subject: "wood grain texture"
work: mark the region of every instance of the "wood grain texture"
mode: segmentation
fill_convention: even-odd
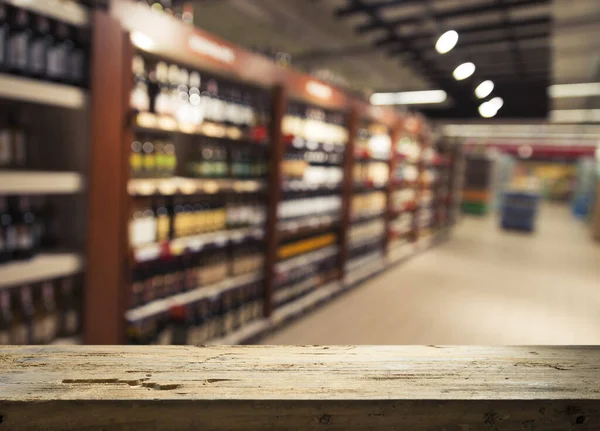
[[[342,430],[375,429],[444,430],[600,430],[600,347],[539,347],[349,346],[128,347],[97,346],[77,347],[58,347],[0,347],[0,412],[7,430],[166,430],[323,429]]]
[[[102,12],[95,12],[93,16],[94,36],[92,46],[94,60],[91,73],[91,91],[92,111],[90,165],[88,195],[89,214],[87,244],[87,262],[85,287],[84,324],[84,343],[89,344],[117,344],[125,341],[124,313],[125,309],[123,286],[127,261],[128,239],[127,232],[128,206],[127,183],[129,171],[125,128],[126,118],[125,100],[128,96],[131,79],[125,79],[125,72],[131,63],[131,50],[129,40],[116,19]]]

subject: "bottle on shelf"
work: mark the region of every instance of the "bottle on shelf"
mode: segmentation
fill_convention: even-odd
[[[88,29],[82,28],[76,28],[74,31],[74,42],[73,47],[67,61],[67,79],[71,84],[84,87],[87,86],[88,76],[88,53],[90,42],[90,37]]]
[[[8,6],[3,3],[0,3],[0,72],[4,71],[7,67],[7,63],[6,48],[8,41],[9,34],[9,30],[10,30],[8,21],[9,19]]]
[[[13,308],[14,312],[13,317],[13,323],[11,333],[11,344],[22,345],[32,344],[33,340],[32,333],[32,326],[35,310],[34,310],[31,286],[27,285],[17,288],[13,298]]]
[[[143,144],[139,140],[135,140],[131,145],[130,150],[131,148],[129,160],[131,176],[133,178],[143,178]]]
[[[134,55],[132,62],[132,70],[134,78],[134,84],[131,92],[130,101],[130,105],[135,112],[148,112],[150,109],[150,100],[145,61],[143,57],[139,55]]]
[[[65,277],[65,278],[58,280],[58,301],[60,321],[59,322],[59,333],[61,337],[71,337],[75,336],[79,333],[81,322],[80,299],[81,290],[80,286],[75,287],[75,277]]]
[[[48,48],[47,65],[47,77],[52,81],[64,83],[68,83],[68,60],[74,45],[73,41],[71,39],[70,29],[65,23],[59,22],[55,22],[54,37],[54,43]]]
[[[27,10],[20,8],[12,8],[6,47],[6,59],[9,72],[19,75],[26,75],[29,73],[28,66],[28,57],[29,53],[31,36],[30,23],[30,15]]]
[[[7,345],[11,344],[12,339],[12,335],[11,333],[13,325],[13,314],[11,306],[10,292],[7,290],[0,290],[0,345]]]
[[[156,176],[156,160],[155,147],[153,141],[147,140],[142,144],[143,166],[143,173],[144,177],[148,178],[152,178]]]
[[[17,249],[17,232],[13,217],[14,215],[10,207],[8,198],[0,195],[0,263],[8,262],[14,259],[14,255]]]
[[[8,122],[7,127],[0,131],[0,140],[3,140],[0,144],[4,147],[3,156],[1,154],[0,167],[5,167],[13,169],[20,169],[24,168],[27,162],[27,142],[25,129],[18,116],[12,111],[8,117]]]
[[[57,336],[59,324],[59,317],[56,304],[54,287],[52,281],[46,281],[39,286],[35,295],[35,315],[33,323],[33,344],[50,344]]]
[[[29,55],[29,69],[32,76],[38,78],[46,78],[48,52],[54,41],[50,31],[50,21],[44,16],[39,15],[34,18],[34,29],[30,44]]]
[[[12,197],[12,218],[15,228],[16,239],[15,248],[13,255],[13,259],[18,260],[23,260],[32,258],[36,251],[38,245],[35,239],[36,221],[34,212],[32,210],[29,196]]]

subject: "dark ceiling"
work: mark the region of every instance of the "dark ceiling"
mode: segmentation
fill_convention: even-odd
[[[490,79],[497,85],[490,97],[501,96],[505,104],[496,117],[513,118],[517,117],[546,118],[549,108],[547,89],[551,79],[551,0],[346,0],[346,4],[335,11],[340,20],[360,15],[368,19],[356,27],[356,33],[363,34],[375,32],[379,35],[373,42],[374,46],[416,70],[428,80],[432,89],[444,89],[452,102],[442,107],[419,109],[430,117],[445,118],[460,118],[479,117],[477,109],[481,101],[474,96],[473,90],[480,82]],[[435,51],[435,44],[440,34],[452,29],[459,33],[459,41],[455,48],[447,54],[441,55]],[[451,74],[456,66],[467,61],[473,62],[476,66],[475,74],[463,81],[455,81]],[[403,87],[399,84],[397,88],[392,85],[377,91],[393,91]]]

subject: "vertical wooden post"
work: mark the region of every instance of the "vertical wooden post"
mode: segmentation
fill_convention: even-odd
[[[89,213],[84,313],[84,344],[123,344],[125,334],[124,321],[125,304],[123,298],[124,258],[127,254],[127,216],[126,211],[128,166],[125,152],[123,131],[126,114],[123,103],[128,94],[126,89],[132,81],[123,76],[124,71],[132,66],[124,63],[125,49],[129,42],[118,21],[104,12],[95,12],[93,18],[94,35],[92,45],[91,96],[92,107],[90,166],[88,190],[89,202]]]
[[[389,251],[390,235],[391,231],[390,227],[393,214],[392,196],[395,187],[393,181],[395,171],[397,164],[397,158],[395,152],[395,146],[400,134],[400,130],[399,126],[395,125],[390,129],[391,146],[390,151],[388,183],[386,189],[386,206],[385,217],[384,252],[384,256],[388,258]]]
[[[360,119],[358,110],[353,106],[347,114],[347,119],[348,141],[346,146],[343,165],[342,202],[340,230],[340,279],[344,280],[346,273],[346,265],[348,261],[349,250],[348,243],[349,232],[351,228],[351,212],[354,183],[353,172],[355,160],[354,146]]]
[[[271,135],[271,154],[267,187],[268,194],[267,199],[265,232],[266,252],[264,268],[264,317],[269,317],[273,311],[273,299],[275,275],[275,267],[277,260],[277,250],[279,241],[278,222],[278,208],[282,193],[282,164],[284,149],[282,129],[282,122],[287,110],[287,96],[285,88],[280,85],[274,88],[272,98],[271,123],[270,127]]]

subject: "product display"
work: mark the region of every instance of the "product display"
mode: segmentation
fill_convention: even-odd
[[[459,172],[436,147],[424,118],[382,106],[374,108],[363,97],[296,70],[283,68],[266,58],[193,26],[189,2],[170,0],[112,0],[105,9],[27,7],[22,15],[10,0],[0,30],[16,47],[24,34],[34,52],[47,50],[46,65],[36,62],[25,72],[13,58],[2,71],[22,76],[54,92],[50,102],[70,108],[76,116],[64,119],[62,112],[38,122],[37,112],[21,111],[27,106],[0,106],[0,175],[25,172],[47,162],[48,172],[64,166],[82,174],[79,183],[85,201],[49,206],[44,203],[42,191],[1,193],[2,261],[0,271],[46,258],[47,252],[72,247],[86,251],[61,264],[66,273],[80,272],[81,262],[86,262],[85,288],[73,296],[85,299],[85,309],[78,314],[84,342],[96,344],[234,344],[246,342],[350,288],[394,263],[392,252],[401,241],[422,250],[421,238],[433,238],[449,218],[450,202],[457,198],[445,185]],[[10,325],[29,319],[29,302],[44,317],[60,309],[56,288],[43,287],[45,282],[66,279],[49,271],[54,261],[42,261],[39,280],[0,284],[0,292],[9,291]],[[91,66],[94,80],[70,78],[55,61],[80,64],[78,48],[82,47],[84,70]],[[49,322],[47,331],[39,330],[33,338],[45,343],[56,337]],[[15,233],[18,224],[22,244],[15,254]],[[39,125],[57,126],[57,133],[40,131]],[[76,152],[67,147],[71,142],[81,146]],[[32,102],[33,87],[23,100]],[[72,127],[74,136],[59,133]],[[39,19],[36,10],[44,11],[46,19]],[[90,166],[79,166],[75,160],[84,160]],[[73,88],[90,84],[90,91]],[[67,239],[62,231],[75,231]],[[92,147],[84,147],[86,136]]]
[[[51,280],[0,290],[0,345],[13,344],[19,345],[36,344],[49,344],[60,338],[68,338],[78,336],[81,329],[81,297],[82,289],[80,277],[68,277],[55,280]]]
[[[51,251],[60,246],[60,230],[55,207],[51,202],[40,196],[0,196],[0,265],[12,262],[31,259],[41,251]]]
[[[20,76],[78,86],[86,86],[87,82],[90,45],[88,29],[78,27],[34,13],[27,9],[3,3],[0,6],[0,45],[4,48],[3,53],[0,57],[0,70]]]
[[[218,79],[213,76],[162,61],[152,62],[139,54],[133,57],[132,68],[134,83],[130,98],[130,106],[137,115],[136,120],[138,126],[145,129],[176,131],[235,141],[242,140],[258,144],[265,144],[268,140],[268,124],[269,120],[268,93],[263,91]],[[221,153],[213,155],[217,164],[223,161],[224,157]],[[211,140],[201,144],[211,146]]]
[[[173,16],[187,24],[192,25],[193,23],[193,7],[189,0],[136,0],[139,4],[150,7],[153,11],[171,16]]]
[[[464,187],[461,207],[463,212],[471,214],[484,215],[488,212],[492,197],[491,188],[492,190],[493,165],[493,161],[485,155],[473,154],[469,154],[466,159],[466,164],[464,178]]]

